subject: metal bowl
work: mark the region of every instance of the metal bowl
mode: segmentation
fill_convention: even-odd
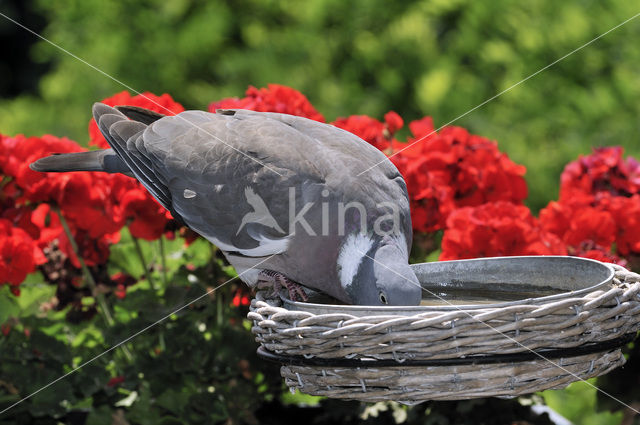
[[[423,306],[360,306],[335,304],[335,300],[316,294],[312,294],[309,302],[297,302],[283,297],[284,307],[289,310],[305,311],[316,314],[339,313],[347,313],[356,316],[379,314],[384,315],[402,315],[417,314],[428,311],[447,311],[465,309],[497,308],[520,304],[524,301],[531,304],[545,303],[571,297],[578,297],[605,287],[611,283],[615,270],[610,266],[600,262],[584,258],[563,256],[519,256],[447,261],[415,264],[412,267],[423,289]]]

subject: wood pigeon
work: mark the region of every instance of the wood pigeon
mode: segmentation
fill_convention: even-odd
[[[421,287],[407,261],[413,237],[406,184],[396,167],[377,149],[351,133],[327,124],[292,115],[241,110],[221,110],[216,112],[186,111],[174,116],[166,116],[137,107],[123,106],[115,108],[96,102],[92,115],[112,149],[53,155],[30,164],[33,170],[45,172],[96,171],[125,174],[137,178],[174,217],[216,245],[235,268],[242,280],[252,286],[263,280],[289,288],[290,297],[307,299],[300,285],[325,293],[346,303],[365,305],[418,305],[421,299]],[[360,175],[365,170],[378,163],[376,167]]]

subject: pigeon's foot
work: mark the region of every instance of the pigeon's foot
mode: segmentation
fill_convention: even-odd
[[[271,270],[262,270],[258,276],[258,281],[272,283],[275,295],[279,292],[281,288],[286,287],[289,293],[289,298],[293,301],[301,301],[305,302],[308,301],[308,297],[302,286],[290,279],[285,275],[279,272]]]

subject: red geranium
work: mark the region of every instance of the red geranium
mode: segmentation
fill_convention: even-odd
[[[589,247],[585,246],[580,250],[575,251],[572,255],[595,260],[603,262],[614,263],[626,267],[628,263],[626,260],[622,259],[601,247]]]
[[[455,210],[448,216],[447,225],[442,242],[442,252],[439,260],[447,260],[482,257],[525,255],[566,255],[567,251],[561,240],[556,236],[543,230],[537,220],[526,206],[518,205],[503,201],[499,201],[475,207],[466,207]]]
[[[227,98],[210,104],[208,109],[211,113],[218,109],[245,109],[263,112],[276,112],[300,116],[312,119],[317,121],[324,122],[324,117],[317,111],[303,94],[292,88],[276,84],[269,84],[267,88],[263,88],[259,89],[251,86],[247,89],[245,97],[241,99],[235,98]]]
[[[149,241],[158,239],[164,233],[166,225],[171,217],[165,208],[160,205],[146,190],[140,187],[131,189],[122,194],[120,200],[120,209],[119,213],[128,223],[129,230],[134,237],[141,238]]]
[[[75,222],[77,227],[89,231],[92,237],[98,238],[103,234],[116,232],[123,226],[113,212],[113,202],[109,195],[112,183],[116,179],[129,179],[124,176],[113,176],[100,173],[83,172],[63,173],[44,173],[32,171],[29,164],[42,157],[57,153],[81,152],[86,150],[71,140],[47,135],[29,138],[19,135],[14,137],[3,137],[0,146],[0,166],[6,175],[13,178],[17,191],[13,194],[17,204],[23,204],[27,201],[34,202],[52,202],[59,206],[68,219]]]
[[[110,252],[109,248],[111,244],[117,243],[120,239],[120,233],[118,232],[103,235],[99,238],[92,238],[87,231],[79,229],[72,229],[72,234],[77,245],[79,253],[87,266],[93,266],[106,263],[109,257]],[[74,251],[69,240],[63,232],[59,237],[60,249],[71,261],[75,268],[81,268],[80,262]]]
[[[30,273],[34,271],[36,265],[43,264],[46,260],[41,251],[33,240],[24,230],[14,227],[11,221],[4,219],[0,219],[0,285],[7,284],[12,285],[12,292],[18,293],[17,287],[25,278]]]
[[[57,195],[56,202],[60,207],[64,216],[69,220],[73,221],[77,228],[87,231],[91,238],[98,238],[103,235],[117,232],[122,228],[124,221],[117,213],[119,201],[113,192],[119,181],[133,179],[120,175],[110,175],[102,173],[72,173],[70,178]]]
[[[175,102],[169,94],[163,94],[159,96],[149,92],[145,92],[139,95],[132,96],[129,92],[125,90],[111,97],[102,100],[101,102],[110,106],[121,106],[121,105],[142,107],[166,115],[174,115],[184,111],[184,107],[177,102]],[[93,117],[89,123],[89,132],[90,140],[88,144],[102,148],[108,148],[109,146],[100,131]]]
[[[616,224],[612,215],[606,211],[586,205],[552,202],[540,212],[540,220],[544,228],[560,237],[568,246],[577,247],[584,243],[588,243],[609,250],[615,239],[616,231]]]
[[[26,137],[22,135],[11,137],[1,137],[0,142],[0,168],[5,175],[13,177],[16,185],[24,194],[17,200],[22,203],[27,200],[34,202],[40,202],[53,200],[70,178],[77,178],[68,173],[43,173],[32,171],[29,167],[30,163],[45,156],[57,153],[79,152],[85,150],[72,140],[65,138],[59,138],[49,135],[45,135],[41,137]]]
[[[390,111],[384,117],[385,121],[384,123],[365,115],[354,115],[344,118],[339,118],[330,124],[348,131],[358,136],[380,150],[384,151],[390,148],[394,133],[400,129],[403,125],[403,120],[397,113]]]
[[[458,127],[445,127],[439,133],[435,132],[431,118],[427,117],[409,124],[413,136],[406,144],[396,143],[392,146],[395,154],[391,156],[391,160],[403,175],[407,184],[411,202],[413,226],[415,230],[430,232],[444,228],[448,215],[457,208],[480,205],[488,202],[503,201],[519,204],[527,195],[527,188],[524,176],[526,169],[522,166],[514,163],[503,153],[498,150],[496,143],[482,137],[470,134],[465,129]]]
[[[560,201],[570,200],[577,192],[594,196],[603,193],[615,196],[629,196],[640,193],[640,164],[634,157],[622,158],[624,150],[621,146],[609,147],[594,148],[592,155],[582,156],[567,165],[561,176]]]
[[[550,203],[540,214],[541,220],[545,228],[561,237],[569,246],[570,250],[598,259],[621,262],[612,251],[614,246],[617,254],[626,256],[633,253],[640,253],[640,165],[633,157],[623,158],[623,149],[619,147],[594,148],[592,155],[583,156],[567,165],[561,176],[560,201]]]
[[[125,381],[125,377],[120,375],[109,379],[109,380],[106,385],[109,387],[112,387],[117,386]]]
[[[243,288],[238,288],[235,292],[231,304],[236,307],[246,306],[250,304],[250,302],[249,293]]]
[[[51,244],[55,240],[59,238],[64,232],[64,230],[59,219],[58,215],[53,212],[49,204],[42,203],[33,210],[31,214],[31,221],[39,230],[39,236],[36,242],[41,249],[43,249]]]
[[[640,253],[640,195],[635,195],[629,198],[620,196],[614,197],[606,197],[601,200],[599,204],[602,209],[610,213],[616,225],[615,241],[617,252],[621,255],[625,256],[633,253],[637,254]]]

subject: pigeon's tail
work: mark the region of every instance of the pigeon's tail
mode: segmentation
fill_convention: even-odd
[[[72,153],[56,154],[42,158],[30,164],[30,168],[35,171],[44,172],[94,171],[102,171],[112,173],[120,173],[132,176],[131,170],[127,166],[115,153],[112,149]]]
[[[61,172],[84,171],[102,171],[110,173],[121,173],[135,178],[135,176],[131,169],[124,160],[119,157],[113,149],[102,150],[74,153],[56,154],[40,159],[29,165],[32,170],[42,172]],[[102,114],[118,114],[118,111],[131,120],[148,125],[165,116],[156,112],[133,106],[118,106],[114,109],[101,105],[94,109],[97,113],[95,119],[98,124]],[[109,140],[110,139],[105,132],[104,126],[101,130]]]

